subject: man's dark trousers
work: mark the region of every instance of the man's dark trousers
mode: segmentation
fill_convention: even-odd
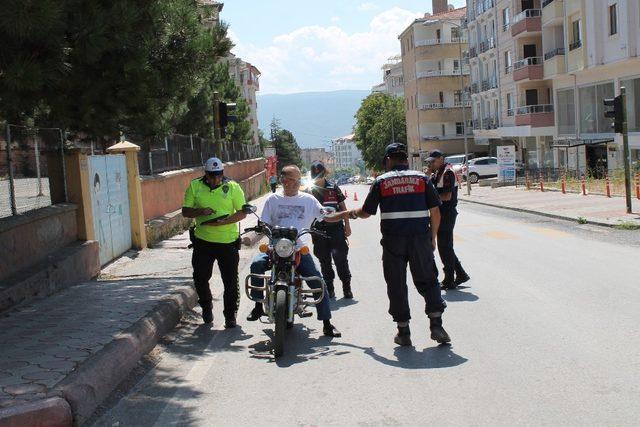
[[[348,256],[349,248],[347,240],[344,234],[344,227],[338,226],[334,226],[324,230],[329,237],[325,238],[317,236],[313,236],[314,254],[320,263],[323,278],[329,290],[333,290],[335,275],[332,265],[332,259],[335,264],[338,275],[343,285],[350,285],[351,281],[351,275],[348,262]]]
[[[446,303],[442,298],[436,270],[430,234],[411,236],[383,236],[381,243],[383,248],[383,267],[385,280],[387,284],[387,291],[390,303],[389,312],[395,322],[407,322],[411,319],[408,298],[407,273],[407,265],[408,263],[416,288],[425,300],[425,314],[442,313],[446,307]]]
[[[459,262],[454,250],[454,238],[453,234],[457,216],[458,214],[456,208],[441,209],[441,220],[439,229],[437,242],[439,254],[444,267],[445,276],[453,277],[455,270],[459,269]]]
[[[239,302],[239,292],[238,275],[239,253],[237,243],[230,243],[228,244],[208,242],[197,238],[194,243],[192,258],[193,276],[195,286],[199,299],[199,303],[203,309],[212,307],[212,296],[209,284],[209,280],[212,275],[213,264],[217,260],[220,271],[224,287],[224,313],[225,319],[235,319]]]

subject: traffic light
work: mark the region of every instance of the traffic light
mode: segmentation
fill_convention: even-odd
[[[226,133],[226,127],[230,122],[234,123],[237,122],[237,116],[233,114],[236,111],[237,105],[236,103],[227,103],[220,101],[218,103],[218,122],[220,129],[220,137],[225,139]]]
[[[623,111],[623,100],[621,95],[614,98],[604,99],[604,107],[613,107],[613,110],[607,110],[604,114],[606,118],[610,118],[614,119],[614,125],[613,125],[615,133],[623,133],[624,112]]]

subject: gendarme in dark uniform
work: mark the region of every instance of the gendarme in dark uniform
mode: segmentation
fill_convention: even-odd
[[[458,196],[458,182],[451,165],[446,163],[444,159],[443,153],[438,150],[435,150],[430,153],[429,159],[435,171],[432,178],[432,182],[438,192],[442,202],[440,208],[441,220],[437,238],[437,244],[445,275],[441,286],[446,289],[453,289],[460,284],[469,280],[470,278],[463,268],[454,250],[454,231],[456,219],[458,214],[457,210]]]
[[[351,287],[351,274],[348,261],[349,248],[345,226],[348,219],[335,223],[318,222],[317,228],[325,232],[329,238],[312,235],[314,250],[314,254],[320,262],[322,274],[331,298],[335,298],[335,290],[334,285],[335,275],[332,265],[332,260],[335,264],[338,276],[342,282],[344,299],[353,299]],[[326,168],[322,162],[315,162],[311,166],[311,173],[314,184],[311,188],[311,194],[325,207],[330,207],[339,212],[346,210],[345,203],[346,198],[337,184],[326,179]]]
[[[449,342],[450,338],[442,326],[442,314],[447,305],[441,295],[433,253],[433,241],[430,227],[438,228],[440,199],[430,180],[424,173],[408,169],[408,159],[406,145],[394,143],[386,147],[384,161],[386,173],[378,177],[372,186],[362,208],[347,212],[350,218],[367,218],[375,214],[380,209],[383,255],[383,269],[390,303],[389,312],[398,326],[398,333],[393,341],[400,345],[411,345],[409,325],[410,315],[407,281],[407,264],[409,264],[414,283],[418,291],[425,299],[425,311],[430,319],[431,338],[441,343]],[[332,221],[343,215],[337,214],[328,220]]]

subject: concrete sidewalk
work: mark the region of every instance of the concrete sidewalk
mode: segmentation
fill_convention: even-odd
[[[88,419],[99,405],[135,367],[141,357],[153,348],[161,337],[175,327],[183,314],[195,306],[197,298],[192,285],[191,250],[186,248],[189,244],[188,231],[180,235],[162,242],[153,249],[129,252],[105,268],[97,280],[71,287],[49,297],[16,307],[0,314],[0,330],[3,334],[0,349],[0,426],[27,425],[49,419],[48,425],[61,425],[80,424]],[[216,266],[211,282],[214,299],[214,326],[220,326],[222,319],[222,284]],[[241,252],[240,269],[247,265],[253,257],[253,248],[244,246]],[[255,225],[256,218],[251,216],[241,223],[241,229]],[[252,202],[261,209],[265,196]],[[258,235],[251,239],[252,245],[258,241]]]
[[[502,187],[496,188],[473,186],[471,192],[471,196],[466,196],[466,189],[463,185],[459,191],[459,199],[463,201],[547,216],[555,218],[576,221],[582,218],[588,223],[605,226],[635,225],[640,226],[640,200],[633,199],[633,214],[626,214],[625,199],[621,197],[609,197],[596,195],[564,194],[554,191],[527,190],[523,187]]]

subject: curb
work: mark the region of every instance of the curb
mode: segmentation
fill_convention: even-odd
[[[556,219],[572,222],[576,223],[579,219],[571,217],[553,214],[537,211],[521,208],[512,207],[473,200],[470,200],[465,198],[461,198],[460,201],[491,207],[502,209],[509,210],[522,213],[526,213]],[[595,225],[603,227],[611,228],[615,228],[616,224],[612,224],[596,221],[590,220],[586,220],[585,224]]]
[[[0,427],[46,426],[49,427],[65,427],[73,425],[73,417],[71,408],[68,402],[62,398],[58,397],[54,397],[3,409],[0,409]]]
[[[114,340],[89,359],[57,385],[52,393],[62,396],[70,405],[74,418],[74,424],[79,425],[89,419],[97,408],[126,377],[135,367],[139,360],[155,346],[161,337],[173,329],[177,324],[184,313],[196,304],[197,297],[194,288],[188,288],[161,301],[144,317],[116,336]]]

